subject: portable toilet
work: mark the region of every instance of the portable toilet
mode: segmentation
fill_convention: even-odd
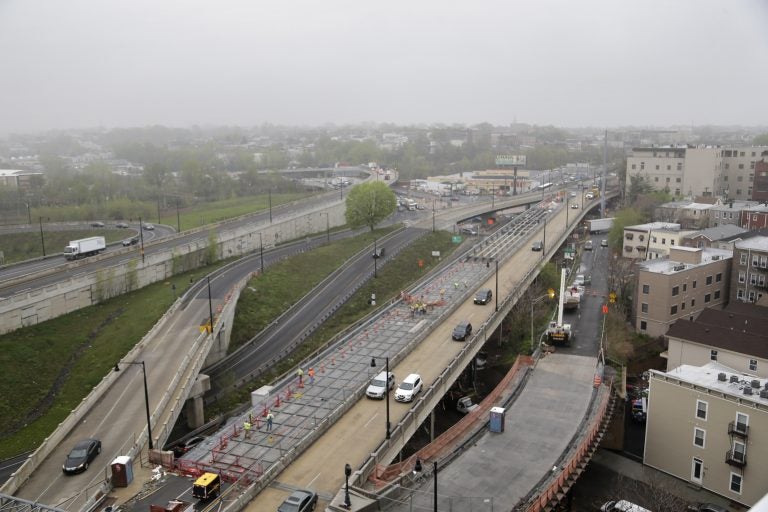
[[[505,415],[505,409],[501,407],[492,407],[490,410],[490,426],[489,428],[491,432],[500,433],[504,431]]]
[[[127,456],[117,456],[111,463],[111,482],[114,487],[127,487],[133,481],[133,476],[132,459]]]

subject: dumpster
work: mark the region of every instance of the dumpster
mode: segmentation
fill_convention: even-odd
[[[127,456],[118,456],[111,462],[111,482],[114,487],[126,487],[133,481],[133,476],[132,459]]]
[[[500,407],[492,407],[490,410],[490,432],[500,433],[504,431],[505,415],[505,409]]]

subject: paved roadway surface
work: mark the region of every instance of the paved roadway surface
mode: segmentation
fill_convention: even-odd
[[[506,411],[504,433],[491,433],[487,431],[447,465],[438,469],[438,502],[440,510],[471,510],[478,512],[497,510],[509,510],[529,493],[546,474],[559,463],[558,459],[569,446],[588,410],[594,391],[593,385],[602,320],[600,310],[607,285],[603,269],[607,267],[607,249],[599,248],[599,237],[595,236],[597,251],[584,251],[578,273],[592,274],[592,285],[587,288],[578,312],[565,315],[564,321],[570,322],[577,336],[571,347],[559,347],[555,353],[540,359],[520,395]],[[389,503],[392,511],[429,510],[433,503],[434,481],[428,478],[414,493],[400,498],[400,503]],[[431,464],[425,463],[425,469],[431,469]]]
[[[322,499],[333,496],[342,485],[344,464],[349,463],[355,468],[360,466],[377,447],[383,438],[384,408],[381,402],[360,400],[301,455],[279,475],[278,480],[248,505],[247,510],[252,511],[274,510],[288,494],[285,489],[298,488],[311,488],[317,490]],[[451,341],[450,333],[454,325],[461,319],[470,319],[474,325],[481,325],[493,312],[493,308],[473,305],[470,297],[454,312],[432,328],[430,334],[411,352],[393,366],[393,370],[400,379],[411,372],[419,372],[428,387],[462,347],[461,343]],[[540,263],[543,253],[531,251],[525,246],[499,268],[499,296],[505,296],[511,293],[526,270]],[[548,222],[547,233],[551,240],[564,231],[565,215],[562,209]],[[580,412],[565,422],[570,424],[571,433],[559,432],[556,437],[570,439],[584,414],[584,400]],[[391,411],[391,419],[393,426],[402,419],[409,409],[409,405],[393,403]],[[578,374],[585,378],[588,372],[589,390],[594,372],[594,357],[582,356],[585,361],[582,366],[592,366],[592,371],[581,370]],[[472,287],[495,287],[495,278],[491,276],[481,281],[472,281]],[[541,471],[536,471],[536,482],[542,477]],[[561,455],[557,452],[550,455],[554,459]],[[289,422],[294,419],[289,417],[282,422]],[[281,438],[273,437],[274,442],[279,442]],[[577,343],[575,351],[581,350]],[[552,376],[557,375],[553,367]]]

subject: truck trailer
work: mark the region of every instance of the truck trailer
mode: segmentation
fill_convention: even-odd
[[[613,225],[614,218],[602,218],[600,219],[596,219],[588,220],[589,224],[589,232],[593,234],[597,233],[601,233],[610,231]]]
[[[67,260],[73,260],[97,254],[105,250],[106,246],[105,238],[102,236],[97,236],[70,241],[68,245],[64,249],[64,255]]]

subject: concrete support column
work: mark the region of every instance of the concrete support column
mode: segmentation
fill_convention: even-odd
[[[435,438],[435,410],[433,409],[430,414],[430,442],[433,442]]]
[[[189,397],[185,403],[185,413],[187,421],[187,426],[192,429],[198,428],[203,425],[205,421],[204,414],[204,404],[203,397],[206,392],[210,390],[210,377],[204,374],[199,374],[194,385],[190,391]]]

